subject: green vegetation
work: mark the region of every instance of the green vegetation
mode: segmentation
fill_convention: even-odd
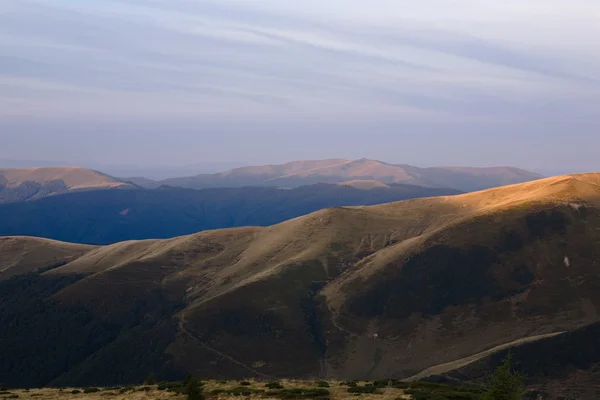
[[[526,389],[524,385],[525,376],[522,374],[514,370],[512,363],[512,355],[510,352],[507,357],[497,369],[494,373],[488,376],[486,390],[481,400],[522,400]]]
[[[295,381],[291,380],[282,382],[239,381],[236,386],[236,381],[202,381],[189,375],[182,381],[164,381],[157,384],[156,390],[150,386],[127,386],[120,389],[116,387],[100,389],[93,387],[84,388],[82,392],[89,395],[89,399],[95,398],[94,394],[98,392],[98,396],[114,396],[119,399],[129,398],[131,392],[145,392],[144,399],[163,399],[171,397],[189,400],[195,400],[237,398],[309,400],[340,400],[357,397],[373,398],[375,394],[384,399],[407,400],[406,395],[410,395],[413,400],[522,400],[524,392],[523,376],[512,368],[512,358],[508,356],[489,378],[485,387],[463,386],[423,381],[408,382],[395,380],[379,380],[371,382],[347,381],[333,385],[331,381]],[[62,390],[52,389],[36,389],[31,395],[22,397],[41,397],[53,390],[61,394]],[[17,393],[4,391],[0,394],[12,395]],[[82,393],[80,390],[72,390],[73,395]],[[219,387],[227,384],[229,387]],[[248,383],[243,386],[241,382]]]
[[[208,393],[212,396],[219,396],[228,395],[236,397],[241,396],[257,396],[265,398],[298,399],[322,399],[329,398],[330,394],[329,390],[322,388],[297,387],[284,389],[280,383],[276,382],[269,382],[263,386],[271,390],[257,389],[247,386],[241,386],[228,389],[213,389]]]
[[[201,382],[195,378],[190,378],[187,383],[185,392],[187,396],[188,400],[204,400],[203,389]]]
[[[270,389],[282,389],[284,388],[283,385],[282,386],[280,382],[269,382],[265,384],[265,388],[266,387]]]
[[[256,389],[245,386],[238,386],[240,387],[235,387],[231,389],[216,389],[211,391],[210,394],[215,395],[220,395],[225,394],[233,396],[240,396],[261,395],[267,392],[261,389]]]
[[[144,383],[144,384],[149,385],[154,385],[156,384],[156,380],[153,374],[151,374],[153,373],[149,374]]]
[[[350,387],[346,390],[350,393],[367,393],[372,394],[370,393],[375,393],[377,389],[375,386],[370,385],[367,385],[363,386],[358,386]]]
[[[129,385],[120,389],[119,392],[123,394],[124,393],[126,393],[135,390],[135,387],[133,385]]]
[[[404,389],[406,393],[411,395],[414,400],[481,400],[482,391],[480,387],[449,385],[423,381],[411,382],[406,382],[392,381],[392,387]]]
[[[390,383],[394,382],[391,380],[377,380],[373,382],[373,386],[374,386],[378,388],[384,388],[390,386]]]
[[[171,382],[165,381],[158,383],[157,389],[163,391],[161,390],[170,391],[181,391],[181,388],[187,386],[192,379],[189,379],[185,385],[181,382],[175,381]]]
[[[273,397],[285,399],[324,399],[329,398],[330,394],[329,390],[321,388],[292,388],[288,389],[270,391],[265,393],[265,397]]]
[[[501,365],[493,373],[488,376],[485,391],[478,387],[449,385],[430,382],[404,382],[392,381],[392,387],[406,389],[405,392],[413,397],[414,400],[522,400],[525,392],[524,380],[525,376],[513,369],[512,362],[512,357],[509,352],[508,358],[504,359]],[[349,391],[358,389],[360,388],[350,388]]]
[[[78,394],[82,392],[79,390],[75,389],[71,391],[71,394]]]

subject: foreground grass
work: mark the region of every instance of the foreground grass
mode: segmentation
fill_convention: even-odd
[[[329,399],[333,400],[340,399],[383,400],[391,400],[412,399],[405,389],[388,386],[384,387],[374,387],[372,383],[359,382],[281,380],[276,382],[249,380],[247,381],[204,381],[203,392],[206,399],[263,399],[267,398],[278,399],[313,399],[320,400]],[[187,395],[178,392],[177,383],[165,390],[161,390],[165,385],[157,385],[149,385],[108,388],[69,388],[55,389],[49,388],[25,390],[19,389],[10,389],[0,393],[0,400],[94,400],[105,399],[126,400],[182,400],[187,399]]]

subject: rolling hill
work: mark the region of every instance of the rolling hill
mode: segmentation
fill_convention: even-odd
[[[274,224],[328,207],[358,205],[370,205],[421,197],[456,194],[457,190],[419,187],[411,185],[385,185],[378,182],[355,181],[344,185],[319,184],[287,190],[269,187],[223,188],[197,190],[176,188],[87,191],[54,196],[37,200],[0,205],[0,235],[23,235],[41,237],[71,242],[93,244],[109,244],[125,240],[159,238],[166,238],[199,232],[203,230],[253,225],[265,226]]]
[[[74,191],[132,187],[133,185],[93,170],[77,167],[38,167],[40,168],[0,169],[0,204],[5,203],[36,199],[58,194]]]
[[[255,377],[408,378],[433,367],[476,357],[507,345],[544,346],[564,356],[560,364],[545,370],[533,362],[538,351],[519,351],[517,362],[534,366],[528,370],[532,383],[548,385],[594,374],[590,368],[600,361],[594,350],[584,361],[568,364],[578,354],[556,347],[561,333],[592,329],[599,320],[600,294],[600,173],[557,177],[461,195],[410,200],[369,207],[335,207],[267,227],[248,227],[210,231],[166,240],[131,241],[87,249],[65,264],[38,274],[54,262],[34,254],[27,273],[0,282],[0,326],[0,372],[7,383],[17,385],[111,383],[143,380],[150,370],[163,379],[191,372],[199,376],[236,378]],[[33,247],[35,254],[52,254],[65,245],[46,241]],[[9,258],[18,258],[23,251],[14,246]],[[51,349],[42,343],[52,341]]]
[[[343,159],[332,159],[313,161],[297,161],[279,165],[256,166],[239,168],[216,174],[202,174],[190,177],[172,178],[161,181],[152,181],[142,178],[126,178],[142,187],[153,188],[165,185],[197,189],[212,187],[267,186],[290,188],[319,183],[340,183],[348,181],[366,180],[377,181],[384,184],[401,183],[433,187],[452,188],[462,191],[471,191],[539,179],[540,175],[527,171],[510,167],[479,168],[453,167],[420,168],[408,165],[396,165],[368,159],[347,160]]]

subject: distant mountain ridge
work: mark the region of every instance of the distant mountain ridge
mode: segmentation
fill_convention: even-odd
[[[363,158],[355,160],[337,159],[293,161],[285,164],[241,167],[218,173],[155,180],[144,177],[117,178],[98,171],[80,167],[0,168],[0,203],[32,200],[73,191],[140,187],[150,189],[166,186],[195,189],[254,186],[288,188],[294,188],[321,183],[330,183],[335,184],[364,181],[360,188],[364,189],[377,186],[375,181],[384,185],[395,184],[407,184],[427,187],[455,189],[464,192],[482,190],[488,188],[540,179],[541,175],[528,171],[512,167],[495,167],[485,168],[463,167],[441,167],[421,168],[409,165],[397,165]],[[365,181],[372,181],[367,186]]]
[[[485,168],[463,167],[441,167],[421,168],[409,165],[397,165],[362,158],[357,160],[339,159],[296,161],[279,165],[249,166],[214,174],[200,174],[195,176],[174,178],[158,181],[136,178],[125,178],[143,187],[152,188],[165,185],[196,189],[214,187],[269,186],[291,188],[319,183],[339,183],[364,180],[377,181],[384,184],[397,183],[413,184],[418,186],[451,188],[462,191],[474,191],[488,188],[540,179],[541,175],[528,171],[512,167],[495,167]]]
[[[4,203],[36,199],[74,191],[134,187],[132,183],[125,182],[97,171],[79,167],[39,167],[37,168],[0,168],[0,203]]]

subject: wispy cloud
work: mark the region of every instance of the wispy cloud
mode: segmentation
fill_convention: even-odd
[[[504,118],[555,112],[576,115],[600,97],[600,14],[594,0],[503,1],[447,0],[412,1],[306,0],[301,2],[230,0],[115,0],[95,1],[57,0],[5,0],[0,7],[0,101],[4,106],[2,115],[25,114],[31,111],[65,115],[76,112],[86,115],[100,115],[108,111],[126,115],[139,113],[176,114],[278,112],[333,113],[351,109],[366,112],[415,112]]]

